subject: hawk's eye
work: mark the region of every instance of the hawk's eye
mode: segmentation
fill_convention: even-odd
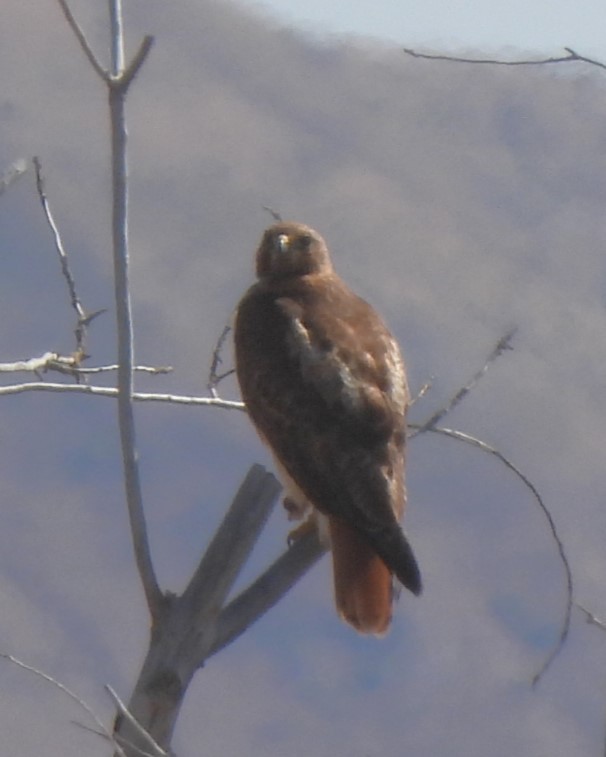
[[[298,238],[298,242],[299,246],[303,249],[307,249],[310,245],[312,241],[312,237],[308,234],[301,234]]]

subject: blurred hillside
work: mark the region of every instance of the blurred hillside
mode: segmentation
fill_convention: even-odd
[[[544,495],[567,546],[580,601],[603,603],[603,490],[606,179],[606,80],[599,70],[580,65],[504,68],[416,60],[375,40],[311,38],[231,2],[148,0],[128,6],[128,44],[132,53],[144,32],[156,35],[156,44],[129,97],[132,272],[139,362],[175,366],[171,377],[137,379],[138,388],[203,395],[214,340],[252,277],[252,255],[269,217],[263,205],[314,226],[326,237],[339,272],[386,316],[405,349],[413,391],[434,375],[433,389],[412,413],[419,419],[438,406],[478,368],[500,335],[517,324],[515,350],[505,355],[448,422],[485,438],[521,465]],[[179,754],[196,754],[202,712],[208,755],[355,756],[403,754],[402,743],[415,755],[598,755],[604,714],[599,640],[576,625],[571,643],[536,697],[525,687],[557,635],[564,600],[562,569],[542,518],[516,480],[476,452],[447,441],[423,439],[412,444],[409,475],[411,502],[407,522],[426,577],[427,592],[421,601],[401,597],[393,633],[379,645],[355,636],[334,618],[326,560],[277,609],[205,670],[193,690],[176,745]],[[0,645],[53,670],[108,711],[99,684],[108,681],[128,693],[145,644],[147,620],[126,534],[113,404],[101,399],[24,395],[2,398],[0,478],[3,483],[3,527],[0,537]],[[1,117],[0,166],[36,154],[41,157],[52,204],[87,308],[111,307],[107,98],[53,3],[6,0],[0,11]],[[179,591],[249,463],[268,459],[242,413],[145,406],[137,409],[142,470],[155,558],[163,585]],[[30,174],[0,197],[0,353],[2,362],[72,347],[73,319]],[[12,753],[50,752],[49,732],[65,755],[82,754],[82,741],[65,742],[68,717],[13,673],[0,688],[12,693],[0,721]],[[99,56],[108,48],[103,6],[82,1],[73,5]],[[114,362],[113,318],[108,313],[91,327],[91,363]],[[283,549],[287,525],[278,511],[244,579]],[[237,397],[236,385],[227,381],[224,394]],[[39,728],[31,729],[31,707],[36,707]]]

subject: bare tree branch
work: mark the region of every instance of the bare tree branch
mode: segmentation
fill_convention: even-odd
[[[564,614],[558,638],[551,651],[536,673],[532,676],[532,685],[536,686],[544,674],[558,655],[566,642],[570,629],[573,600],[573,580],[572,573],[563,543],[558,533],[552,516],[535,486],[512,462],[499,451],[486,443],[472,436],[456,430],[434,426],[424,429],[427,431],[447,436],[467,443],[495,456],[522,481],[532,494],[546,519],[553,539],[556,544],[560,559],[564,569],[566,578],[566,601]]]
[[[46,673],[32,666],[25,663],[12,655],[4,653],[0,653],[0,658],[5,659],[17,666],[29,672],[51,684],[71,699],[86,712],[93,721],[99,730],[100,734],[109,741],[116,750],[119,757],[126,757],[126,755],[111,733],[97,716],[89,705],[79,696],[72,691],[66,686]]]
[[[123,73],[121,79],[120,86],[126,90],[130,85],[142,66],[146,58],[149,53],[154,42],[154,38],[150,35],[146,35],[142,41],[139,48],[128,67]]]
[[[225,325],[217,341],[213,351],[211,365],[207,384],[207,388],[212,397],[216,398],[219,396],[216,388],[221,381],[228,376],[234,373],[234,369],[228,370],[222,374],[218,374],[218,369],[222,362],[222,358],[221,354],[227,337],[232,330],[231,322]]]
[[[424,423],[415,430],[411,437],[434,427],[464,399],[485,374],[492,363],[506,350],[512,349],[511,345],[511,341],[517,329],[513,328],[502,337],[501,337],[489,355],[484,364],[471,378],[466,384],[457,391],[446,405],[435,413]]]
[[[214,628],[214,621],[242,567],[247,560],[272,510],[281,486],[272,474],[266,472],[262,466],[254,465],[247,475],[214,537],[207,549],[181,599],[184,604],[190,608],[188,612],[196,629]],[[208,642],[203,641],[200,653],[200,664],[204,662],[208,649]]]
[[[44,391],[58,393],[88,394],[116,399],[119,395],[119,389],[111,387],[43,382],[31,382],[27,383],[0,387],[0,396],[24,393],[30,391]],[[207,406],[231,410],[246,411],[243,402],[225,400],[218,398],[175,395],[171,394],[134,392],[131,399],[138,401],[159,402],[192,406]]]
[[[442,54],[431,54],[421,53],[409,48],[404,48],[403,51],[412,57],[431,60],[439,60],[464,63],[497,65],[508,66],[520,66],[537,65],[556,64],[572,62],[584,62],[601,68],[606,69],[606,64],[591,58],[580,55],[572,49],[568,47],[563,47],[567,54],[566,56],[552,57],[534,60],[516,60],[510,61],[499,59],[486,58],[486,59],[469,58]]]
[[[104,688],[108,693],[122,716],[127,719],[138,735],[149,746],[152,751],[149,753],[140,751],[136,745],[130,744],[128,746],[135,749],[141,753],[153,757],[166,757],[169,753],[161,748],[153,738],[138,722],[129,711],[113,688],[106,684]]]
[[[270,214],[275,222],[279,222],[283,221],[283,218],[279,211],[276,210],[269,206],[263,205],[262,208],[264,210]]]
[[[125,121],[125,101],[127,86],[117,87],[111,83],[124,74],[124,61],[121,5],[120,0],[109,0],[111,32],[111,77],[106,80],[108,84],[111,128],[112,192],[112,229],[114,272],[114,289],[118,339],[118,414],[127,504],[136,561],[152,619],[157,620],[164,606],[164,598],[160,589],[151,557],[143,503],[137,451],[133,404],[134,380],[133,373],[134,355],[132,317],[129,277],[127,161],[127,133]]]
[[[98,310],[92,313],[87,313],[84,308],[77,292],[74,278],[70,268],[68,256],[63,244],[58,228],[51,211],[44,187],[44,180],[40,161],[38,157],[33,157],[33,163],[35,170],[37,192],[48,224],[53,235],[56,250],[60,261],[62,274],[68,287],[71,305],[77,315],[77,323],[75,331],[76,339],[76,349],[73,354],[74,366],[78,366],[83,359],[87,357],[86,350],[87,328],[94,318],[103,313],[106,309]]]
[[[73,32],[80,46],[93,68],[103,81],[107,82],[109,78],[109,73],[100,63],[94,54],[82,30],[75,19],[66,1],[67,0],[57,0],[69,25]]]
[[[587,623],[599,627],[601,630],[606,631],[606,622],[600,619],[580,604],[575,602],[576,607],[582,611],[585,615]]]
[[[84,368],[77,364],[77,357],[72,356],[62,356],[55,352],[47,352],[40,356],[24,360],[7,363],[0,363],[0,373],[31,372],[38,374],[54,371],[64,374],[79,377],[96,374],[115,372],[119,369],[117,364]],[[133,366],[133,371],[155,375],[167,374],[174,370],[171,366]]]
[[[230,644],[241,635],[264,614],[275,605],[326,552],[326,547],[322,545],[315,530],[296,540],[262,575],[223,609],[218,619],[215,640],[207,656],[212,656]]]

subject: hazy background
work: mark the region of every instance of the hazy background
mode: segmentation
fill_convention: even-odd
[[[263,204],[316,227],[328,239],[338,271],[385,315],[405,349],[413,392],[434,375],[433,390],[412,412],[417,420],[432,412],[477,369],[503,332],[517,324],[515,350],[504,355],[448,422],[495,445],[524,470],[545,497],[567,548],[580,602],[605,615],[604,492],[606,219],[606,81],[602,72],[579,64],[539,68],[477,67],[409,59],[399,47],[423,43],[422,28],[393,42],[339,36],[333,25],[302,19],[232,2],[133,0],[126,9],[130,52],[145,32],[156,34],[156,44],[129,97],[132,271],[138,361],[176,367],[171,377],[137,378],[138,388],[203,395],[213,342],[252,276],[252,254],[269,219]],[[564,575],[543,518],[525,488],[493,458],[447,439],[424,437],[411,444],[407,527],[422,565],[426,589],[421,600],[402,594],[391,634],[383,641],[361,638],[335,617],[328,559],[323,560],[276,609],[196,676],[173,744],[180,757],[301,756],[335,757],[593,755],[603,754],[606,639],[576,611],[569,645],[535,692],[528,683],[557,636],[564,605]],[[101,686],[110,682],[126,699],[145,652],[148,618],[132,557],[122,490],[114,402],[99,398],[25,393],[1,400],[0,651],[18,655],[74,687],[111,723],[112,712]],[[48,191],[86,308],[111,307],[107,97],[53,2],[5,0],[0,9],[0,168],[35,153],[43,161]],[[269,460],[242,412],[147,405],[136,408],[142,473],[154,555],[163,588],[181,590],[250,463]],[[0,198],[0,362],[72,349],[74,320],[30,174]],[[84,715],[52,689],[3,662],[0,666],[0,729],[6,754],[107,755],[105,743],[69,724]],[[278,508],[241,583],[249,580],[284,548],[288,524]],[[72,5],[100,57],[107,55],[106,4],[80,0]],[[91,327],[91,365],[115,361],[113,317],[107,314]],[[529,44],[511,28],[509,54]],[[290,19],[315,29],[313,37],[290,27]],[[454,38],[467,53],[478,38]],[[224,395],[237,398],[235,383],[225,382]],[[578,47],[579,39],[562,37],[560,43]]]

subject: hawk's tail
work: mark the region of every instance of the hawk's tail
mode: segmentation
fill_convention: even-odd
[[[422,592],[422,584],[420,571],[412,549],[404,533],[397,524],[380,532],[364,533],[338,518],[329,517],[330,537],[332,547],[336,606],[341,617],[362,633],[383,634],[388,630],[391,621],[393,600],[393,575],[416,596]]]
[[[339,615],[361,633],[381,635],[387,631],[391,622],[393,600],[392,581],[392,573],[361,533],[341,519],[329,517],[330,533],[334,574],[335,600]]]
[[[422,593],[422,580],[419,567],[411,545],[401,527],[397,523],[376,532],[372,531],[366,532],[365,535],[374,549],[404,587],[417,596]]]

